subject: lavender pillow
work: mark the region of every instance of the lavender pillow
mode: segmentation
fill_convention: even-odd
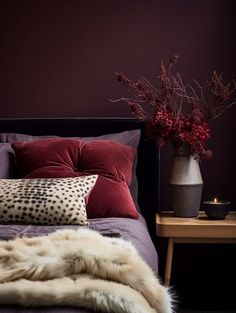
[[[44,138],[50,138],[54,137],[56,138],[58,136],[33,136],[25,134],[11,133],[0,133],[0,143],[11,143],[17,141],[26,141],[26,142],[35,140],[40,139],[40,140]]]
[[[90,137],[77,137],[85,141],[106,140],[113,141],[126,145],[133,147],[137,149],[139,143],[141,132],[139,128],[134,130],[124,131],[124,132],[108,134],[100,136]],[[55,136],[33,136],[24,134],[10,133],[0,133],[0,142],[7,143],[11,143],[15,141],[31,141],[44,138],[57,137]],[[132,173],[132,178],[131,183],[129,189],[134,202],[136,207],[139,212],[138,199],[138,183],[136,174],[137,160],[137,152],[133,162]],[[13,149],[10,148],[10,151],[14,154]],[[10,178],[8,177],[1,177],[4,178]]]
[[[0,179],[12,178],[13,176],[14,167],[15,167],[14,153],[10,143],[0,143]]]

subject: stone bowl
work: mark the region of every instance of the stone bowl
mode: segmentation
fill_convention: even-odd
[[[226,217],[230,210],[230,202],[228,201],[223,201],[216,203],[215,203],[212,201],[207,201],[203,202],[203,209],[208,217],[210,218],[208,219],[220,220],[222,220]]]

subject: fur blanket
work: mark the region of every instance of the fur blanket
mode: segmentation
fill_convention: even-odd
[[[25,306],[34,306],[41,305],[45,306],[60,305],[78,306],[106,312],[133,313],[171,313],[171,297],[167,289],[162,286],[151,270],[138,254],[133,245],[123,239],[104,237],[97,232],[87,229],[79,230],[64,230],[55,232],[46,236],[30,238],[19,238],[9,241],[0,241],[0,304],[19,304]]]

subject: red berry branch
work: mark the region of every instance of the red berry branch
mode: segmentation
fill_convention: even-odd
[[[183,144],[188,144],[191,152],[197,159],[210,158],[213,152],[205,149],[206,142],[210,136],[210,122],[221,114],[227,109],[236,103],[235,97],[236,85],[235,79],[225,84],[222,79],[221,75],[214,71],[208,83],[203,87],[194,79],[192,85],[184,82],[179,72],[173,73],[172,69],[178,59],[177,53],[170,60],[168,68],[162,62],[160,68],[160,73],[158,77],[160,81],[159,87],[155,87],[144,77],[138,80],[133,80],[120,73],[115,73],[119,82],[130,90],[134,92],[134,96],[131,98],[123,97],[117,100],[110,100],[114,102],[123,101],[127,102],[133,114],[138,118],[145,121],[147,126],[148,135],[156,140],[159,146],[169,142],[173,143],[175,149],[180,150]]]

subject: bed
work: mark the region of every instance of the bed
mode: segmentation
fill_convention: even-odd
[[[12,158],[8,150],[9,146],[9,141],[24,140],[24,137],[8,137],[5,133],[25,134],[27,140],[33,136],[57,136],[65,138],[85,137],[85,141],[96,140],[96,138],[107,140],[114,140],[108,134],[118,134],[114,137],[122,142],[124,136],[126,141],[130,134],[133,136],[135,130],[140,130],[141,134],[139,143],[134,143],[137,147],[137,154],[132,166],[132,172],[136,172],[137,178],[137,183],[132,179],[136,185],[132,185],[132,197],[138,212],[138,218],[121,217],[113,216],[88,218],[89,224],[85,226],[95,230],[108,237],[120,237],[133,243],[142,257],[156,274],[158,273],[158,259],[156,250],[154,245],[155,231],[155,214],[159,207],[159,152],[155,143],[147,139],[145,132],[143,123],[132,118],[46,118],[44,119],[0,119],[0,133],[5,134],[1,137],[0,150],[0,169],[1,178],[9,178],[2,167],[6,164],[6,158]],[[56,230],[64,228],[74,229],[84,226],[70,225],[39,225],[20,223],[2,223],[0,226],[0,240],[6,240],[23,236],[31,237],[54,232]],[[0,313],[10,313],[14,312],[27,313],[31,312],[46,313],[51,312],[53,313],[92,312],[87,310],[73,307],[56,307],[46,308],[42,307],[32,308],[24,308],[17,306],[0,306]],[[14,175],[8,167],[8,175],[14,176]]]

